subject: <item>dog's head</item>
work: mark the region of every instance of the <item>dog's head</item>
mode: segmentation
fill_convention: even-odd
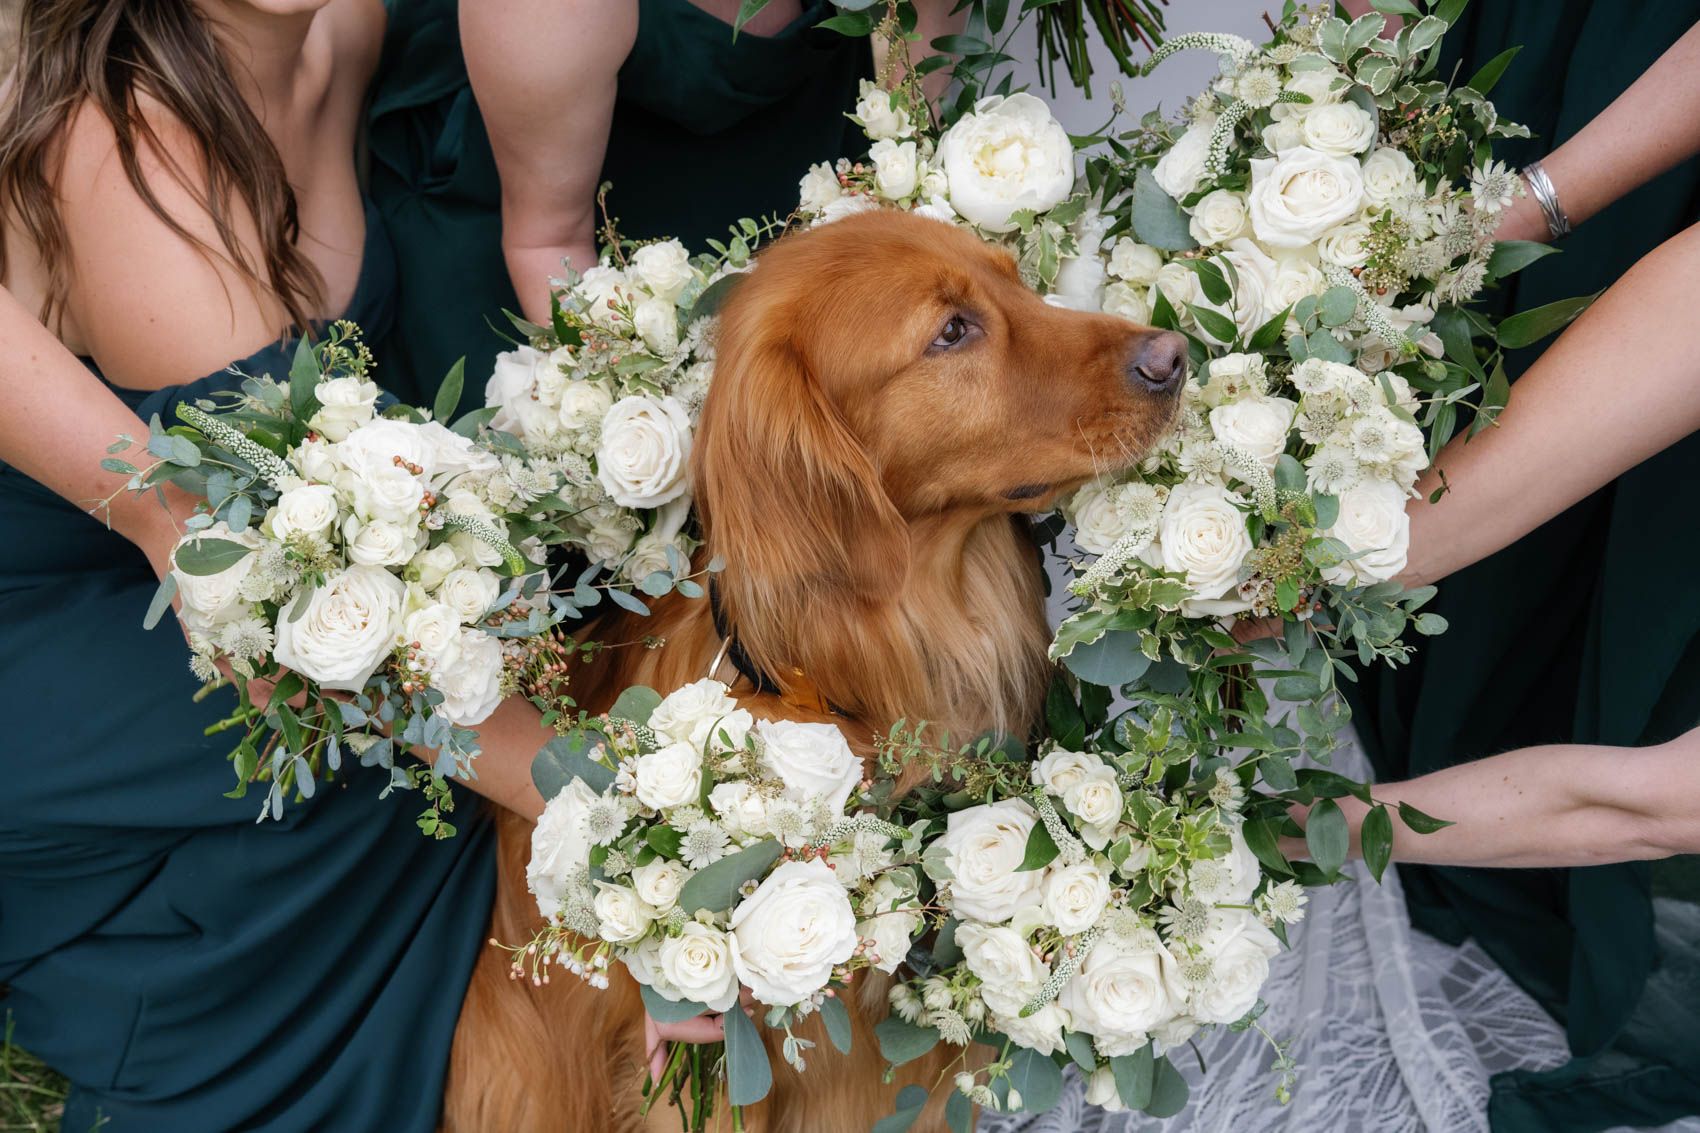
[[[767,568],[798,579],[834,579],[858,588],[892,586],[907,567],[909,525],[930,516],[986,517],[999,512],[1041,510],[1092,476],[1136,462],[1171,424],[1187,369],[1184,338],[1114,317],[1050,307],[1022,283],[1012,258],[958,227],[893,212],[870,212],[778,241],[733,292],[722,310],[713,385],[702,414],[696,463],[697,497],[712,537],[722,548],[757,555]]]

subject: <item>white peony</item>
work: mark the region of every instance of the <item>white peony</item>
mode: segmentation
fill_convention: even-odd
[[[437,711],[453,724],[463,727],[473,727],[489,718],[502,701],[503,656],[500,641],[491,635],[475,629],[461,629],[457,648],[457,656],[451,667],[436,674],[434,687],[445,696]]]
[[[1171,197],[1180,202],[1199,187],[1204,177],[1204,166],[1209,150],[1210,136],[1214,126],[1214,119],[1199,121],[1181,135],[1155,165],[1152,171],[1156,183]]]
[[[638,801],[645,806],[658,811],[695,803],[699,797],[702,778],[702,759],[700,749],[686,743],[672,743],[654,752],[639,755],[636,759],[635,779],[636,783],[635,793]]]
[[[889,200],[901,200],[914,193],[919,183],[921,172],[916,143],[912,141],[898,142],[888,138],[874,143],[870,149],[869,158],[874,167],[876,188],[879,194]]]
[[[1302,118],[1304,144],[1320,152],[1337,155],[1356,155],[1370,146],[1375,140],[1377,129],[1376,118],[1353,102],[1342,101],[1314,108]]]
[[[737,709],[736,701],[729,697],[726,684],[711,678],[705,678],[680,687],[663,698],[651,715],[648,726],[666,741],[690,745],[700,751],[706,746],[718,723]]]
[[[1109,871],[1105,864],[1093,859],[1051,870],[1044,884],[1042,906],[1047,922],[1066,936],[1074,936],[1086,931],[1095,925],[1109,903],[1111,888]]]
[[[1025,92],[1007,96],[993,95],[977,101],[973,112],[962,117],[940,138],[938,156],[949,182],[950,203],[964,219],[990,232],[1006,232],[1015,227],[1010,216],[1018,210],[1047,211],[1068,197],[1074,183],[1074,147],[1044,101]]]
[[[380,567],[355,565],[329,577],[309,598],[306,610],[297,618],[279,619],[274,657],[281,664],[328,689],[358,691],[391,654],[400,627],[404,585],[395,575]]]
[[[1270,959],[1280,951],[1279,940],[1249,910],[1225,909],[1212,913],[1212,927],[1199,944],[1201,953],[1210,960],[1208,977],[1201,983],[1189,987],[1187,995],[1189,1014],[1201,1024],[1230,1024],[1242,1018],[1257,1002],[1261,989],[1268,978]]]
[[[674,907],[684,884],[692,874],[682,863],[662,858],[657,858],[648,863],[634,868],[631,875],[634,889],[640,899],[659,913],[665,913]]]
[[[671,302],[694,280],[696,273],[690,263],[689,253],[678,240],[665,240],[638,248],[631,258],[631,273],[656,297]]]
[[[1371,205],[1381,209],[1401,200],[1416,195],[1420,192],[1413,161],[1400,150],[1389,147],[1375,149],[1362,163],[1361,174],[1365,200]]]
[[[527,879],[530,890],[537,899],[540,913],[544,918],[552,918],[560,908],[567,893],[586,877],[592,844],[588,832],[588,813],[598,796],[576,777],[547,803],[532,834],[531,853],[527,866]]]
[[[1196,482],[1183,482],[1172,489],[1159,526],[1158,540],[1163,568],[1184,575],[1196,599],[1219,599],[1237,587],[1240,567],[1253,548],[1236,497],[1220,486]]]
[[[799,803],[821,798],[835,813],[843,811],[849,797],[863,778],[863,763],[850,748],[841,731],[833,724],[762,720],[755,724],[763,766],[785,784],[787,796]]]
[[[208,575],[190,574],[175,566],[172,571],[182,602],[186,622],[193,628],[200,629],[249,606],[241,597],[241,588],[254,569],[257,557],[250,552],[220,572]],[[198,532],[189,534],[179,541],[173,553],[174,564],[178,550],[201,539],[232,541],[252,549],[261,546],[262,538],[253,528],[247,528],[238,536],[221,520]]]
[[[852,119],[859,124],[870,139],[881,140],[909,137],[914,133],[914,126],[908,115],[899,108],[892,92],[867,79],[860,80],[859,96]]]
[[[1171,993],[1169,966],[1173,963],[1160,943],[1153,939],[1140,946],[1108,938],[1097,944],[1082,962],[1074,978],[1063,988],[1058,1003],[1073,1016],[1073,1028],[1094,1036],[1099,1054],[1109,1058],[1132,1053],[1146,1042],[1150,1031],[1178,1015],[1179,1007]]]
[[[1213,434],[1220,443],[1240,449],[1248,453],[1268,470],[1273,471],[1287,444],[1298,404],[1285,398],[1257,395],[1244,397],[1210,410],[1209,421]]]
[[[734,967],[732,938],[714,926],[692,921],[684,925],[677,936],[668,937],[660,943],[657,961],[662,974],[683,999],[702,1004],[712,1012],[724,1012],[733,1008],[739,997],[738,975]]]
[[[730,921],[736,973],[758,1000],[770,1006],[790,1006],[801,1002],[827,986],[834,968],[850,959],[858,944],[854,914],[848,896],[831,868],[819,859],[781,863],[757,888],[753,894],[734,908]]]
[[[1252,159],[1252,184],[1249,199],[1252,226],[1257,239],[1270,248],[1302,248],[1312,243],[1333,226],[1356,215],[1363,201],[1363,185],[1356,159],[1327,154],[1299,145],[1274,158]]]
[[[313,391],[321,406],[308,421],[309,427],[331,441],[341,441],[355,429],[373,419],[379,390],[374,382],[354,375],[321,380]]]
[[[438,599],[454,610],[462,622],[469,625],[478,623],[500,595],[500,584],[496,575],[488,569],[458,568],[443,579],[437,594]]]
[[[633,943],[647,934],[655,918],[655,912],[642,902],[630,887],[598,881],[592,907],[599,921],[598,934],[601,938],[615,944]]]
[[[1338,494],[1339,515],[1327,534],[1339,540],[1359,555],[1323,571],[1325,580],[1338,585],[1366,585],[1391,579],[1404,569],[1408,558],[1410,523],[1406,509],[1407,495],[1399,486],[1386,480],[1369,480]]]
[[[1189,231],[1193,239],[1201,245],[1222,246],[1245,233],[1248,217],[1245,197],[1240,193],[1225,189],[1217,189],[1205,195],[1190,212]]]
[[[688,488],[688,466],[692,443],[690,420],[683,406],[676,399],[633,396],[617,401],[604,419],[602,437],[596,453],[598,479],[613,501],[623,507],[652,509],[682,496]]]
[[[1021,871],[1027,843],[1037,816],[1025,799],[1007,799],[994,804],[979,805],[949,814],[946,834],[936,843],[950,872],[950,905],[958,917],[990,923],[1003,923],[1021,910],[1039,905],[1044,870]]]

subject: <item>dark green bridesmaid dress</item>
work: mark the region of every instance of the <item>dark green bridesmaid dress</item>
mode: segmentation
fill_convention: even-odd
[[[184,639],[171,619],[148,632],[141,623],[157,583],[138,549],[16,470],[0,464],[0,859],[0,1011],[14,1017],[17,1041],[71,1078],[63,1130],[117,1133],[229,1133],[236,1130],[431,1133],[437,1125],[450,1044],[470,971],[484,936],[494,888],[492,828],[464,806],[457,839],[429,842],[413,826],[417,807],[408,796],[377,800],[386,772],[346,766],[339,781],[288,807],[282,821],[256,824],[260,796],[229,801],[228,737],[202,733],[236,705],[228,689],[197,704]],[[390,321],[395,267],[382,226],[370,208],[364,265],[348,317],[381,334]],[[232,387],[231,375],[221,372],[158,391],[115,390],[141,416],[171,420],[176,403]],[[235,363],[249,373],[287,374],[291,342]]]
[[[802,16],[771,37],[732,33],[728,24],[683,0],[638,0],[639,24],[635,45],[619,72],[619,89],[601,179],[614,184],[607,203],[627,238],[677,237],[697,252],[741,217],[788,213],[796,204],[798,182],[810,163],[862,153],[866,139],[844,115],[854,108],[859,78],[873,76],[868,40],[852,39],[814,26],[836,10],[827,0],[804,0]],[[391,16],[371,111],[372,190],[397,246],[401,265],[396,330],[377,352],[399,397],[427,402],[456,358],[467,356],[467,405],[478,403],[493,360],[513,331],[501,311],[518,309],[500,247],[500,196],[496,167],[460,53],[455,0],[390,0]]]
[[[1510,548],[1442,582],[1436,607],[1452,624],[1405,671],[1371,673],[1359,694],[1357,722],[1383,779],[1408,777],[1508,749],[1547,742],[1656,743],[1700,724],[1700,528],[1693,522],[1692,494],[1700,484],[1700,438],[1691,438],[1654,458]],[[1700,897],[1692,858],[1663,863],[1536,871],[1401,867],[1415,924],[1450,941],[1472,935],[1567,1028],[1574,1060],[1551,1072],[1504,1075],[1495,1080],[1489,1115],[1500,1133],[1544,1133],[1660,1123],[1700,1111]],[[1535,140],[1503,147],[1506,159],[1520,166],[1562,142],[1599,113],[1700,17],[1700,0],[1481,0],[1469,8],[1447,46],[1461,82],[1500,51],[1520,43],[1524,48],[1491,96],[1504,114],[1533,128]],[[1700,167],[1692,160],[1621,200],[1576,230],[1554,255],[1525,270],[1498,299],[1506,310],[1525,309],[1609,286],[1647,252],[1700,217]],[[1634,372],[1599,373],[1597,397],[1633,396]],[[1515,373],[1528,368],[1539,348],[1513,358]]]

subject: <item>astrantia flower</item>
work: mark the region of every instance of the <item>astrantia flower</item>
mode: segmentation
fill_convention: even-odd
[[[1236,92],[1240,100],[1252,107],[1261,109],[1273,105],[1282,91],[1282,84],[1279,76],[1272,68],[1254,67],[1241,74],[1236,85]]]
[[[1311,490],[1323,494],[1336,495],[1357,485],[1362,479],[1362,467],[1350,448],[1344,444],[1330,441],[1318,448],[1307,462],[1308,483]]]
[[[1203,936],[1211,926],[1210,907],[1197,898],[1183,898],[1173,905],[1167,906],[1161,911],[1159,919],[1168,931],[1171,938],[1179,940],[1195,940]]]
[[[588,808],[586,819],[586,829],[592,844],[603,845],[616,839],[624,828],[627,818],[624,807],[612,799],[600,798]]]
[[[270,651],[274,643],[274,636],[270,625],[262,618],[250,616],[227,623],[219,629],[218,647],[231,657],[241,660],[257,659]]]
[[[1288,880],[1271,886],[1259,897],[1260,913],[1267,922],[1278,921],[1282,923],[1291,924],[1302,920],[1308,897],[1302,886],[1295,881]]]
[[[724,857],[730,843],[729,835],[722,826],[705,820],[692,825],[685,832],[680,844],[680,858],[692,869],[701,869]]]
[[[1218,768],[1215,773],[1214,781],[1208,792],[1208,796],[1212,805],[1224,810],[1237,811],[1244,802],[1245,793],[1238,777],[1225,768]]]
[[[1270,47],[1264,54],[1268,62],[1278,65],[1290,64],[1302,53],[1302,49],[1297,43],[1282,43]]]
[[[1503,162],[1490,160],[1485,166],[1481,166],[1472,171],[1470,184],[1476,207],[1487,212],[1499,212],[1511,206],[1516,197],[1523,193],[1519,176]]]
[[[1453,303],[1463,303],[1474,297],[1481,289],[1485,281],[1486,268],[1484,263],[1478,260],[1471,260],[1455,271],[1442,278],[1440,288],[1446,300]]]

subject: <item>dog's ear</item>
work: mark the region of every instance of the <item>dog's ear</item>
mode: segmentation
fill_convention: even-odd
[[[903,581],[909,558],[908,527],[886,493],[870,457],[810,371],[787,330],[748,314],[723,324],[713,382],[703,410],[695,454],[697,502],[711,547],[736,566],[737,573],[766,593],[848,594],[871,599],[892,591]]]

